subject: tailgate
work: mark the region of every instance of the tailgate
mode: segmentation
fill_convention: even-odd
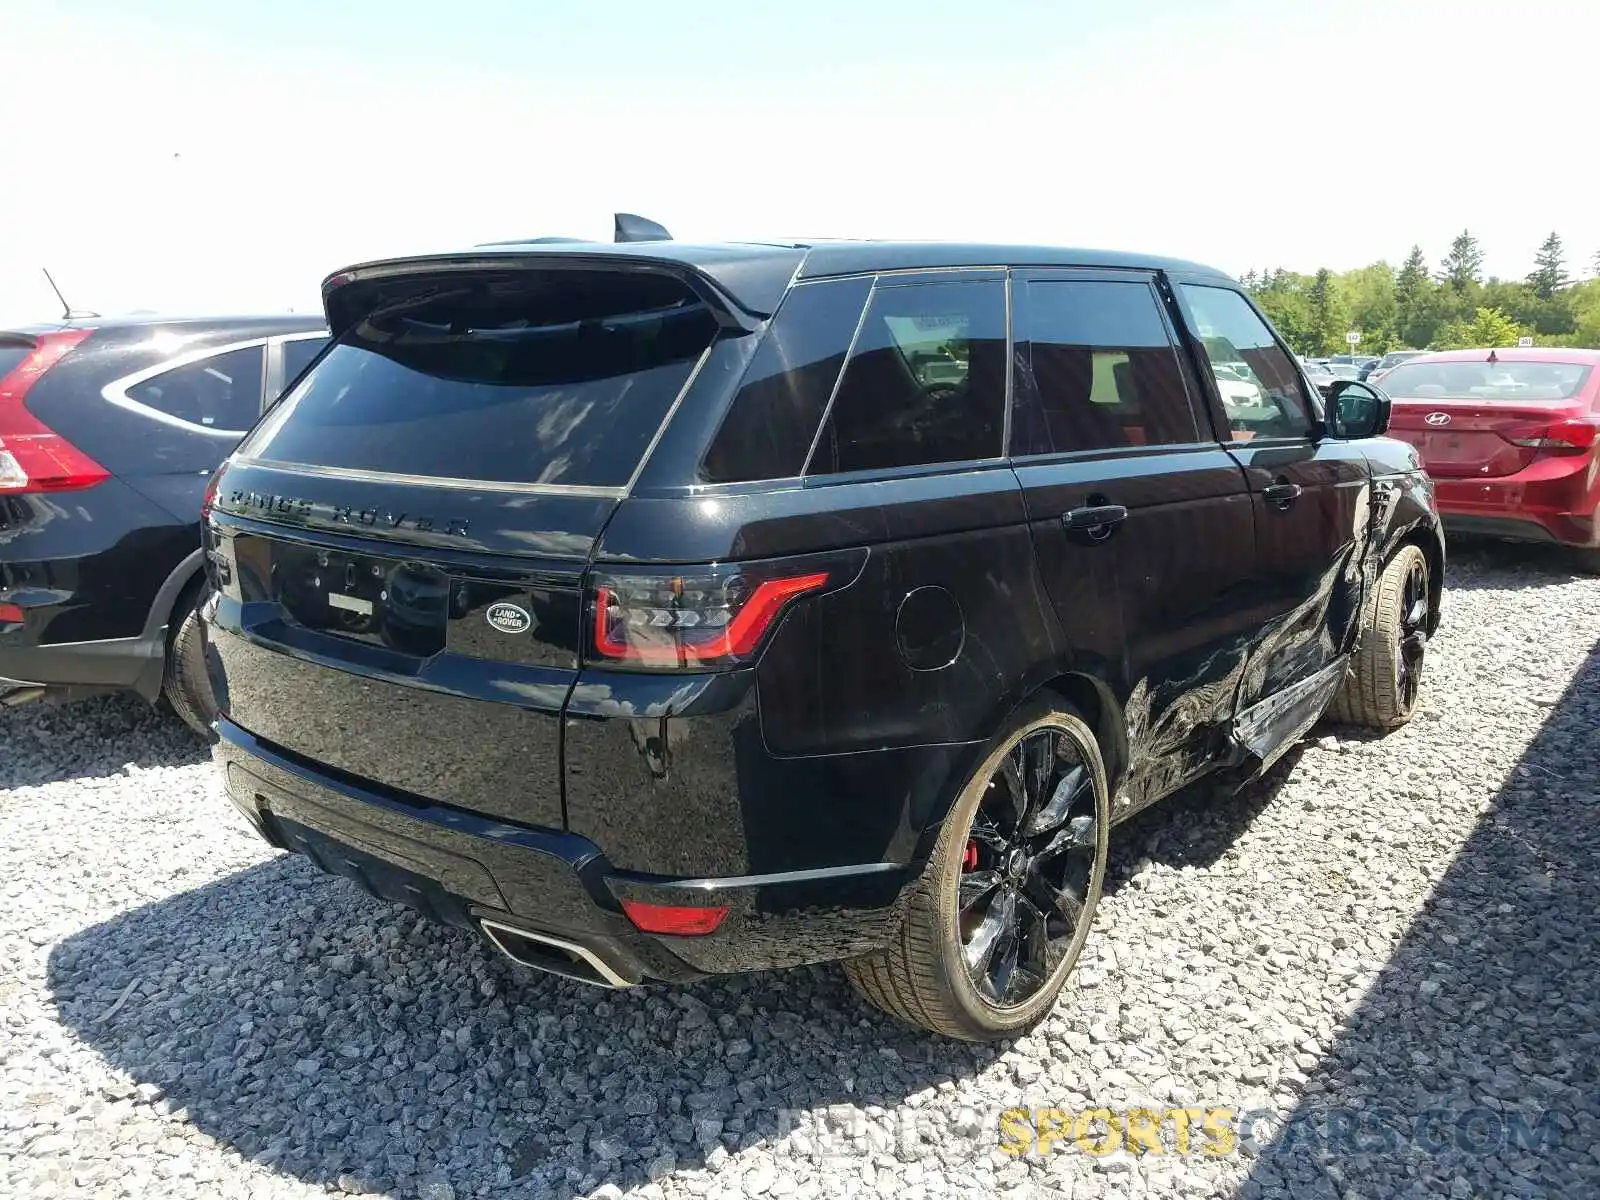
[[[336,341],[247,440],[216,480],[208,535],[221,594],[215,617],[221,709],[234,724],[292,754],[404,792],[522,824],[562,827],[561,713],[577,674],[585,570],[596,541],[719,327],[707,305],[679,280],[651,273],[601,270],[569,273],[511,272],[430,282],[391,279],[380,310],[348,317]]]
[[[380,512],[410,528],[363,535],[347,525],[363,512],[345,501],[353,482],[302,477],[260,466],[232,466],[216,499],[208,530],[214,573],[222,586],[211,641],[222,667],[220,703],[226,716],[245,730],[297,756],[407,793],[525,824],[561,828],[560,713],[577,673],[582,578],[589,547],[609,516],[614,500],[488,493],[402,496],[392,487]],[[484,520],[490,511],[538,525],[563,554],[485,554],[459,533],[418,534],[413,523],[430,519],[421,503],[452,503]],[[441,530],[460,520],[440,511],[432,519]]]

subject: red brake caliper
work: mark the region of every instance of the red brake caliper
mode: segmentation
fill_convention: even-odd
[[[962,871],[971,871],[977,868],[979,860],[978,855],[978,845],[975,839],[969,839],[963,856]]]

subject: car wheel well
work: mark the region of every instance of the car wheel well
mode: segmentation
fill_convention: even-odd
[[[1442,543],[1438,536],[1423,528],[1413,530],[1394,546],[1384,563],[1384,568],[1403,547],[1413,545],[1422,551],[1428,565],[1429,619],[1427,632],[1430,636],[1436,632],[1440,621],[1442,593],[1444,574],[1444,552]]]
[[[203,589],[206,579],[204,569],[195,571],[190,578],[186,580],[175,596],[169,611],[165,614],[166,640],[169,646],[176,632],[175,619],[192,605],[198,593]]]
[[[1127,767],[1128,753],[1125,732],[1119,717],[1120,709],[1105,683],[1087,675],[1067,673],[1048,681],[1040,690],[1054,693],[1068,703],[1094,732],[1105,765],[1109,792],[1115,798]]]

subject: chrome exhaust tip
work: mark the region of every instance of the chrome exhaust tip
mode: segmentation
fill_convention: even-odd
[[[529,931],[482,917],[479,922],[481,930],[490,943],[506,957],[523,966],[592,985],[615,989],[635,986],[639,981],[626,978],[593,951],[577,943],[548,934]]]

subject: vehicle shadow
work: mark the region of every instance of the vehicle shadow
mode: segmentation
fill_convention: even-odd
[[[910,1094],[978,1073],[1005,1051],[916,1035],[864,1005],[832,968],[807,968],[613,993],[523,970],[501,959],[468,931],[437,926],[315,871],[301,859],[283,856],[202,887],[120,915],[60,943],[49,957],[47,983],[60,1022],[117,1069],[146,1090],[144,1099],[185,1112],[189,1124],[245,1157],[319,1186],[351,1173],[376,1189],[415,1195],[430,1176],[518,1187],[531,1195],[586,1193],[607,1182],[626,1188],[783,1136],[797,1128],[797,1117],[837,1104],[895,1106]]]
[[[1535,543],[1504,542],[1458,535],[1449,539],[1447,550],[1446,584],[1451,591],[1496,590],[1516,590],[1562,584],[1590,577],[1578,569],[1576,557],[1564,547]],[[1450,614],[1447,605],[1443,615],[1447,622]]]
[[[119,695],[93,698],[62,705],[37,702],[11,707],[0,706],[0,789],[31,787],[64,780],[116,776],[130,763],[142,768],[192,765],[209,758],[209,745],[172,714],[155,708],[135,696]]]
[[[1355,1013],[1345,1021],[1335,1043],[1309,1071],[1290,1119],[1246,1131],[1243,1147],[1260,1155],[1239,1195],[1311,1197],[1438,1195],[1600,1195],[1600,921],[1600,650],[1596,647],[1560,697]]]

